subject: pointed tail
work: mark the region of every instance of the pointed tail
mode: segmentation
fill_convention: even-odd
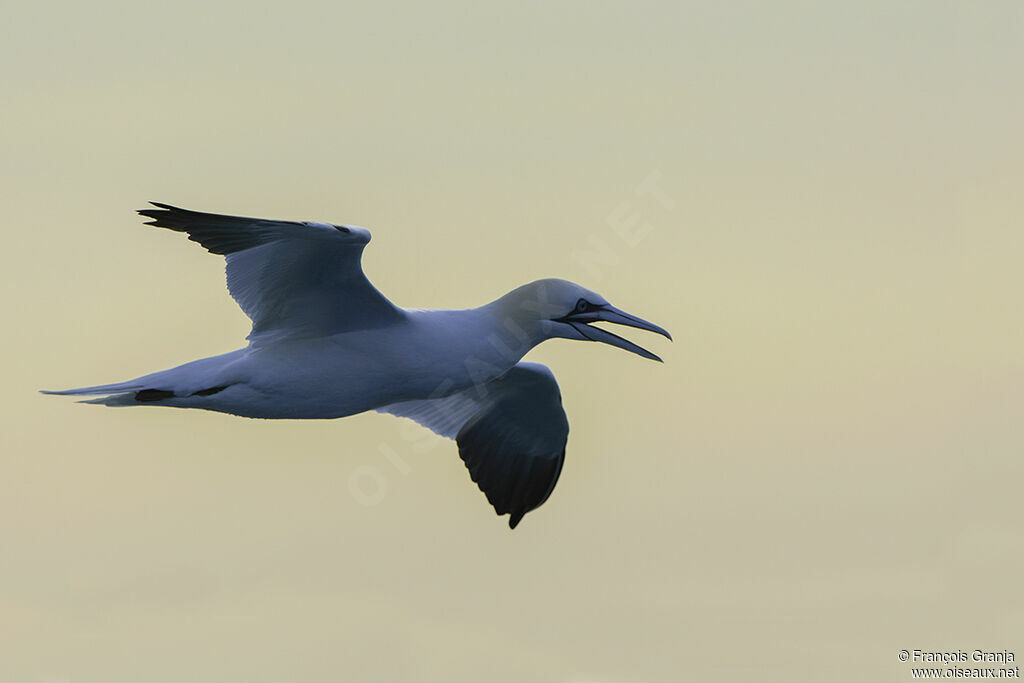
[[[41,390],[40,393],[51,395],[83,395],[110,394],[131,392],[143,389],[144,385],[135,380],[131,381],[85,387],[63,390]]]
[[[168,405],[183,407],[182,399],[211,396],[225,389],[232,382],[220,381],[223,368],[244,355],[245,349],[197,360],[169,369],[122,382],[55,391],[44,390],[40,393],[54,395],[93,396],[99,397],[79,402],[114,406],[121,406],[147,404]]]

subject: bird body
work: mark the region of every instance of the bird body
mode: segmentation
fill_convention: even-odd
[[[652,353],[589,323],[601,320],[645,329],[669,336],[664,329],[618,310],[597,294],[563,279],[535,280],[479,308],[459,310],[402,309],[385,298],[363,275],[359,257],[370,236],[365,229],[314,222],[301,223],[209,214],[156,204],[140,213],[154,219],[150,224],[186,233],[210,251],[226,256],[228,289],[254,323],[247,347],[123,382],[47,393],[99,396],[85,402],[114,406],[147,405],[202,409],[253,418],[284,419],[332,419],[374,410],[410,418],[442,435],[455,439],[471,474],[499,514],[510,513],[510,527],[548,498],[561,470],[569,428],[553,374],[542,365],[520,361],[535,345],[554,337],[604,342],[659,361]]]
[[[394,403],[430,397],[438,398],[498,378],[515,365],[539,340],[517,327],[518,335],[504,327],[499,301],[475,309],[457,310],[404,310],[398,321],[383,327],[342,332],[324,337],[283,338],[269,343],[260,343],[118,384],[70,391],[82,394],[96,389],[108,394],[121,388],[121,392],[92,401],[108,405],[134,405],[156,401],[136,400],[129,392],[155,388],[175,394],[158,400],[162,406],[205,409],[253,418],[282,419],[331,419],[349,416]]]

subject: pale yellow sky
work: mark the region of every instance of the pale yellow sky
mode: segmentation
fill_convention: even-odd
[[[908,681],[898,650],[1009,649],[1024,659],[1024,523],[1021,407],[1024,403],[1024,127],[1024,12],[1018,2],[908,3],[457,3],[58,3],[7,8],[0,34],[0,175],[7,240],[0,269],[7,304],[0,468],[0,683],[455,681],[590,683],[701,681]],[[469,479],[453,445],[376,413],[329,422],[265,421],[151,408],[111,410],[38,395],[35,390],[116,381],[241,346],[248,322],[224,290],[222,263],[179,235],[144,227],[132,211],[152,199],[209,211],[363,224],[375,232],[363,262],[370,278],[398,304],[419,307],[474,307],[539,276],[571,278],[672,331],[676,342],[629,334],[665,358],[664,366],[610,348],[553,340],[529,355],[555,370],[572,426],[566,465],[554,496],[511,533]],[[350,490],[361,475],[378,484],[372,500]],[[625,238],[613,226],[635,219]]]

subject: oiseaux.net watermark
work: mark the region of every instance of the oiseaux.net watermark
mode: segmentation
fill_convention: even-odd
[[[909,664],[911,678],[918,679],[1020,679],[1020,666],[1015,664],[1016,657],[1014,652],[1006,649],[943,650],[915,649],[900,649],[897,656],[899,661]]]

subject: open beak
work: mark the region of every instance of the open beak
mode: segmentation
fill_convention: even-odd
[[[603,329],[589,325],[588,323],[600,321],[632,327],[660,334],[671,340],[672,338],[669,332],[663,328],[645,320],[631,315],[609,304],[605,304],[599,307],[584,313],[571,314],[559,320],[570,325],[586,340],[602,342],[631,352],[649,359],[662,362],[661,358],[636,344]]]

